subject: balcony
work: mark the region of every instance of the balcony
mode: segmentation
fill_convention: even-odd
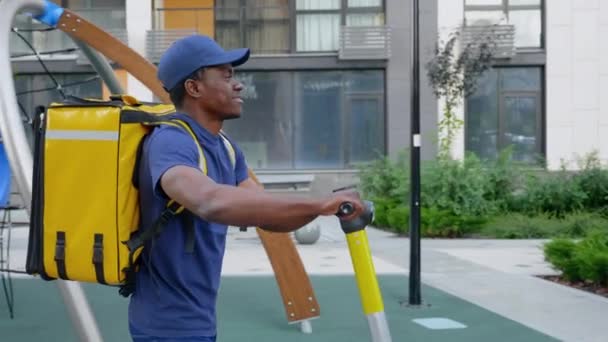
[[[187,33],[200,33],[214,37],[224,48],[229,49],[246,46],[250,48],[254,54],[278,54],[290,52],[290,19],[288,6],[262,7],[254,7],[249,6],[245,7],[186,8],[156,8],[154,16],[154,30],[149,32],[147,41],[150,46],[148,50],[149,55],[153,60],[157,58],[158,49],[170,44],[171,37],[178,38]]]
[[[213,37],[226,49],[249,47],[254,55],[321,54],[336,54],[342,59],[388,59],[390,55],[390,29],[384,25],[384,13],[375,9],[369,13],[352,15],[339,9],[333,10],[328,13],[312,13],[296,11],[288,6],[257,7],[248,5],[240,7],[188,8],[158,8],[154,10],[154,29],[148,32],[147,43],[148,58],[152,61],[158,61],[159,56],[174,40],[193,33],[202,33]],[[345,21],[347,26],[340,26],[340,21]]]
[[[147,32],[146,41],[146,58],[153,63],[158,63],[162,54],[173,42],[181,38],[197,33],[197,30],[187,29],[170,29],[168,30],[152,30]]]
[[[479,42],[488,41],[488,40],[495,44],[494,51],[494,58],[503,59],[508,59],[514,57],[517,51],[515,44],[515,25],[468,25],[463,27],[462,31],[461,42],[462,47],[469,45],[470,44],[474,48]]]
[[[342,26],[340,32],[340,39],[339,58],[345,60],[352,60],[389,59],[391,52],[390,28],[386,26]]]

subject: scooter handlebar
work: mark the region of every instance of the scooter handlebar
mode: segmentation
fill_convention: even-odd
[[[346,234],[362,230],[366,228],[366,226],[372,223],[374,218],[374,207],[373,202],[369,201],[364,201],[365,209],[363,213],[359,216],[354,219],[350,220],[344,220],[343,217],[351,214],[354,210],[354,205],[349,202],[345,202],[340,205],[337,215],[340,219],[341,227],[345,234]]]
[[[354,205],[350,202],[345,202],[340,205],[339,210],[337,214],[337,216],[347,216],[351,214],[354,210]]]

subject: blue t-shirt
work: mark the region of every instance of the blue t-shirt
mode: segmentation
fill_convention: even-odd
[[[140,268],[136,275],[136,287],[129,304],[129,323],[133,333],[162,337],[199,336],[216,336],[216,301],[225,247],[227,225],[204,221],[198,217],[193,217],[195,234],[194,251],[190,253],[186,251],[187,230],[185,226],[186,222],[178,216],[171,219],[160,235],[145,245],[141,258]],[[140,161],[139,178],[141,216],[142,227],[151,227],[165,207],[168,200],[160,184],[160,177],[171,167],[183,165],[199,169],[199,152],[192,137],[182,128],[164,125],[155,129],[144,143]],[[176,114],[175,117],[187,122],[197,136],[206,159],[208,177],[221,184],[236,185],[247,179],[247,167],[242,153],[236,145],[231,141],[236,153],[236,166],[233,165],[222,138],[211,133],[185,114]]]

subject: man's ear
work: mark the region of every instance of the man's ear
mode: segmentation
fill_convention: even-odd
[[[200,83],[194,80],[190,79],[188,79],[185,83],[185,90],[190,96],[194,98],[198,98],[202,96],[201,87],[200,88]]]

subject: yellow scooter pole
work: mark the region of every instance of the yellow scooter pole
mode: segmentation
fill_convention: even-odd
[[[371,255],[367,233],[365,227],[373,222],[374,214],[373,202],[365,201],[366,209],[362,215],[353,220],[349,221],[340,220],[341,227],[346,235],[346,237],[358,287],[363,311],[367,318],[372,342],[392,342],[391,337],[386,318],[383,301]],[[340,207],[338,218],[353,213],[354,208],[351,203],[343,203]]]

